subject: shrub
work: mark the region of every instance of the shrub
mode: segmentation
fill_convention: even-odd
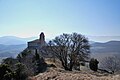
[[[15,75],[15,79],[18,80],[26,80],[28,76],[27,71],[27,69],[25,65],[21,63],[17,63],[16,66]]]
[[[92,58],[89,63],[89,66],[91,70],[96,71],[98,70],[98,65],[99,61],[98,63],[97,59]]]
[[[1,64],[0,67],[0,80],[9,80],[13,79],[14,75],[12,71],[8,65],[6,64]]]

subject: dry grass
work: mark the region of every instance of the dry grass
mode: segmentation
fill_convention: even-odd
[[[81,71],[66,71],[62,69],[61,68],[60,62],[58,61],[54,62],[53,60],[47,59],[45,60],[47,64],[54,64],[54,65],[58,67],[56,68],[48,68],[48,70],[46,72],[42,73],[39,74],[33,77],[29,78],[29,80],[120,80],[120,75],[114,75],[106,73],[94,72],[89,69],[90,68],[84,67],[81,66]]]
[[[55,65],[57,67],[62,68],[61,62],[57,59],[56,58],[54,62],[54,59],[50,58],[45,58],[45,61],[48,65],[51,64]]]
[[[33,80],[120,80],[120,75],[106,75],[108,76],[104,75],[103,75],[97,72],[92,72],[91,70],[91,72],[77,71],[71,71],[73,72],[69,71],[65,71],[61,69],[55,68],[50,68],[49,70],[43,73],[41,73],[38,75],[30,79]]]

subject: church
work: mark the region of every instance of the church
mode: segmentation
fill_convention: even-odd
[[[46,46],[45,37],[44,33],[42,31],[40,35],[39,34],[39,39],[38,39],[28,42],[28,49],[32,50],[33,49],[37,49],[38,50],[42,48],[44,46]]]
[[[28,45],[27,50],[31,51],[32,54],[35,54],[36,50],[38,54],[43,57],[51,57],[51,54],[49,52],[45,52],[48,50],[45,50],[49,48],[47,45],[46,41],[45,40],[45,36],[43,32],[41,32],[40,36],[39,34],[39,39],[38,39],[28,42]]]

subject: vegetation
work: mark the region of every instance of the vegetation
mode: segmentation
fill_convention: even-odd
[[[89,66],[91,70],[96,71],[98,70],[98,65],[99,61],[98,63],[97,59],[92,58],[89,63]]]
[[[15,75],[15,80],[26,80],[28,76],[27,69],[27,68],[24,64],[20,63],[18,63],[15,65],[16,67],[15,73],[16,77]]]
[[[7,80],[11,80],[12,79],[14,75],[11,69],[10,68],[7,64],[2,64],[4,65],[0,65],[0,80],[6,80],[7,77]]]
[[[27,80],[25,79],[29,76],[27,76],[27,71],[26,70],[28,69],[26,69],[24,64],[18,63],[17,62],[15,69],[16,70],[11,69],[9,65],[7,64],[1,64],[0,67],[0,80]]]
[[[53,40],[49,42],[49,45],[50,49],[49,47],[50,51],[49,49],[50,53],[51,53],[61,61],[62,65],[66,71],[67,70],[72,71],[72,69],[74,65],[79,63],[80,61],[84,61],[88,59],[89,57],[90,50],[90,46],[86,37],[80,34],[74,33],[72,34],[65,34],[55,37],[55,39],[53,39]]]
[[[106,57],[102,60],[101,67],[104,69],[108,70],[108,71],[113,73],[118,72],[119,72],[120,68],[120,62],[119,64],[120,60],[120,59],[119,55],[113,55],[115,56]]]
[[[62,65],[65,70],[72,71],[73,69],[80,70],[80,64],[85,65],[84,61],[85,62],[89,62],[88,61],[90,58],[90,47],[88,39],[84,36],[80,34],[75,33],[71,34],[65,34],[63,33],[62,35],[55,37],[56,38],[50,41],[49,42],[47,47],[43,47],[47,49],[43,52],[47,51],[47,53],[52,54],[52,58],[53,58],[55,62],[56,57],[60,61]],[[37,49],[31,50],[27,49],[23,50],[20,54],[18,54],[17,58],[8,58],[4,59],[0,66],[0,80],[25,80],[29,77],[27,76],[33,76],[43,72],[46,71],[47,67],[52,66],[56,67],[55,65],[51,64],[52,65],[47,65],[45,62],[44,58],[40,55],[40,51],[39,54]],[[120,70],[120,64],[118,64],[120,60],[120,58],[118,56],[114,56],[112,57],[106,57],[102,62],[102,67],[107,70],[112,72],[113,73]],[[89,66],[91,70],[96,71],[98,70],[98,63],[97,59],[92,58],[89,63]]]
[[[0,66],[0,80],[25,80],[29,77],[27,76],[32,76],[36,75],[41,72],[44,72],[46,70],[47,66],[47,65],[44,60],[44,58],[40,57],[36,50],[35,54],[32,54],[30,50],[26,49],[24,51],[19,54],[18,55],[16,59],[12,58],[8,58],[4,59],[1,65]]]
[[[35,73],[36,74],[40,73],[45,71],[47,67],[47,64],[45,62],[43,57],[40,57],[38,53],[37,52],[37,48],[35,52],[34,61],[35,65],[33,66],[36,66]]]
[[[32,53],[29,49],[25,49],[22,53],[18,55],[17,59],[22,63],[25,64],[28,70],[29,75],[32,76],[37,74],[41,72],[44,72],[46,69],[47,65],[44,60],[44,58],[39,55],[37,51],[37,50],[36,48],[34,52],[36,53]]]

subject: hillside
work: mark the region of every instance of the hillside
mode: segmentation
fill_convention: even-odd
[[[14,57],[19,53],[25,49],[27,47],[26,44],[14,45],[4,45],[0,44],[0,57]]]
[[[92,53],[110,53],[108,52],[120,53],[120,41],[108,41],[110,42],[102,43],[97,42],[92,44],[91,47]]]
[[[98,72],[88,71],[90,72],[82,71],[75,71],[69,72],[71,71],[65,71],[61,69],[56,69],[58,68],[54,69],[52,68],[47,71],[43,73],[41,73],[31,78],[30,80],[120,80],[120,75],[116,75],[106,74],[102,74]]]
[[[120,80],[120,75],[118,74],[110,74],[99,70],[96,72],[92,71],[88,66],[80,66],[80,71],[77,71],[73,69],[73,71],[65,71],[61,66],[60,68],[60,64],[59,61],[55,62],[55,63],[51,61],[48,59],[45,60],[47,64],[53,64],[57,67],[48,67],[46,71],[42,73],[39,73],[38,75],[31,77],[28,78],[31,80]]]

